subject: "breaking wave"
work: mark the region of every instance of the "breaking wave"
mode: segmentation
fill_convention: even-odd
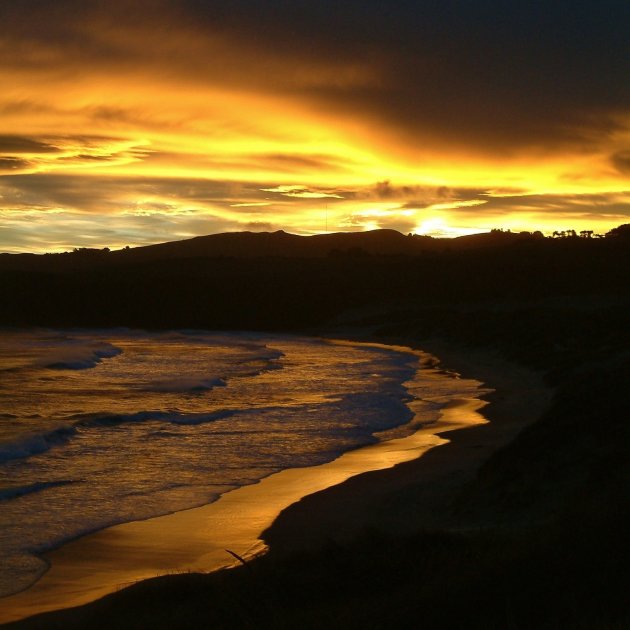
[[[12,441],[6,441],[0,444],[0,463],[7,462],[11,460],[25,458],[43,453],[54,447],[65,443],[71,439],[77,432],[76,427],[70,426],[64,426],[39,434],[34,434],[26,435]]]

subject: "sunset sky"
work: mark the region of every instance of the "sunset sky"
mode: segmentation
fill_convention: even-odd
[[[13,0],[0,3],[0,251],[62,251],[76,247],[132,246],[237,230],[270,231],[281,229],[300,234],[385,228],[424,234],[452,236],[498,228],[518,230],[592,229],[601,233],[630,220],[630,4],[627,0],[522,2],[491,0],[380,1],[328,0],[207,1],[195,0]]]

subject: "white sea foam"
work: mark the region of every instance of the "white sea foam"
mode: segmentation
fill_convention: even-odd
[[[147,387],[147,391],[162,392],[189,392],[193,393],[207,391],[217,387],[223,387],[227,384],[224,379],[219,377],[204,379],[200,379],[185,377],[178,378],[159,381],[152,383]]]
[[[32,483],[24,486],[8,487],[0,489],[0,500],[14,499],[22,496],[55,487],[66,485],[72,483],[76,483],[72,480],[57,480],[59,481],[39,482]]]
[[[76,434],[76,428],[71,426],[63,426],[38,434],[28,434],[18,437],[11,441],[5,441],[0,443],[0,463],[7,462],[10,460],[25,458],[43,453],[56,446],[58,446],[66,442]],[[0,498],[2,491],[0,488]]]
[[[37,359],[35,363],[36,367],[45,367],[51,369],[58,369],[79,370],[92,368],[99,364],[103,359],[112,358],[122,353],[122,350],[108,343],[103,343],[96,345],[91,344],[83,345],[79,343],[70,343],[63,346],[50,349]]]
[[[187,424],[192,425],[212,422],[219,419],[227,418],[237,412],[237,410],[219,410],[214,412],[185,414],[175,412],[161,411],[142,411],[130,414],[107,414],[107,413],[84,416],[77,420],[75,426],[86,428],[117,426],[125,423],[160,422],[179,424]]]

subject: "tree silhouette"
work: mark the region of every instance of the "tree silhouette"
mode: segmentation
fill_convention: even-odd
[[[605,238],[614,238],[626,240],[630,240],[630,224],[624,224],[612,229],[606,233]]]

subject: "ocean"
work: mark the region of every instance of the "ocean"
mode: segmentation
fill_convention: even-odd
[[[111,330],[0,330],[0,596],[18,592],[35,582],[48,568],[39,555],[79,536],[117,524],[165,514],[210,503],[224,493],[284,469],[317,465],[333,460],[343,452],[376,442],[403,436],[437,420],[440,409],[454,399],[476,396],[480,384],[422,367],[422,354],[403,348],[285,335],[196,331],[151,332],[119,329]]]

